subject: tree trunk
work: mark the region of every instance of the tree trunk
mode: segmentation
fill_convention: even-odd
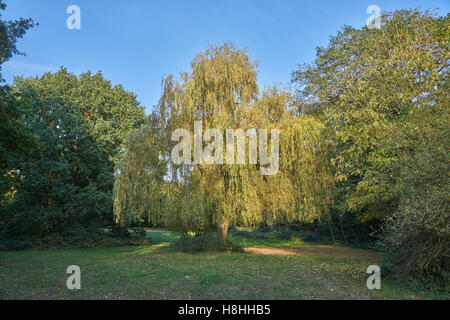
[[[229,220],[224,217],[222,217],[220,222],[218,226],[217,235],[219,241],[224,244],[226,243],[228,229],[229,225]]]
[[[338,217],[338,219],[340,226],[341,230],[344,240],[345,243],[347,243],[347,240],[344,230],[341,219]]]
[[[330,218],[329,222],[329,226],[332,239],[333,243],[336,244],[334,233],[332,225],[333,221],[331,213],[329,213],[329,218]]]
[[[330,221],[329,226],[331,235],[333,243],[336,244],[336,243],[333,230],[331,222]]]

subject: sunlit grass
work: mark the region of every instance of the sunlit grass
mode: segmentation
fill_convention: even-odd
[[[297,247],[307,245],[312,245],[314,244],[309,244],[301,240],[287,240],[269,239],[247,238],[245,240],[246,245],[252,247],[264,248],[269,247],[281,248],[292,247]],[[236,238],[240,239],[244,239],[241,237],[236,237]]]

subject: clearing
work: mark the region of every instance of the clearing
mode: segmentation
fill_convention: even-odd
[[[167,231],[152,231],[148,233],[154,244],[147,247],[98,248],[43,251],[0,252],[0,299],[411,299],[438,298],[430,293],[411,291],[400,283],[382,279],[382,290],[368,290],[366,286],[366,270],[369,265],[380,263],[380,255],[374,251],[313,244],[297,241],[246,239],[248,247],[245,253],[208,253],[190,254],[174,251],[170,244],[177,236]],[[66,286],[66,281],[69,276],[66,272],[68,265],[78,265],[81,269],[81,290],[70,291]]]

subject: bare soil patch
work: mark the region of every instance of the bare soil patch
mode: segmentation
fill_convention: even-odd
[[[270,255],[299,255],[312,256],[327,257],[340,258],[351,259],[372,260],[379,261],[381,257],[380,253],[374,251],[368,250],[345,247],[339,247],[324,245],[317,245],[315,246],[302,247],[292,248],[258,248],[252,247],[246,248],[245,252],[253,254]]]

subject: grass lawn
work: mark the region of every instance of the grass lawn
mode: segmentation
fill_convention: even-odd
[[[411,291],[399,283],[382,279],[382,290],[368,290],[366,286],[366,269],[370,265],[379,263],[381,257],[375,252],[366,250],[310,244],[298,241],[246,239],[248,247],[246,253],[211,253],[189,254],[173,251],[169,244],[177,237],[169,232],[154,231],[147,233],[152,237],[153,245],[148,247],[99,248],[44,251],[0,252],[0,299],[403,299],[438,298],[430,293]],[[66,287],[66,268],[70,265],[78,265],[81,269],[81,290],[70,291]]]

